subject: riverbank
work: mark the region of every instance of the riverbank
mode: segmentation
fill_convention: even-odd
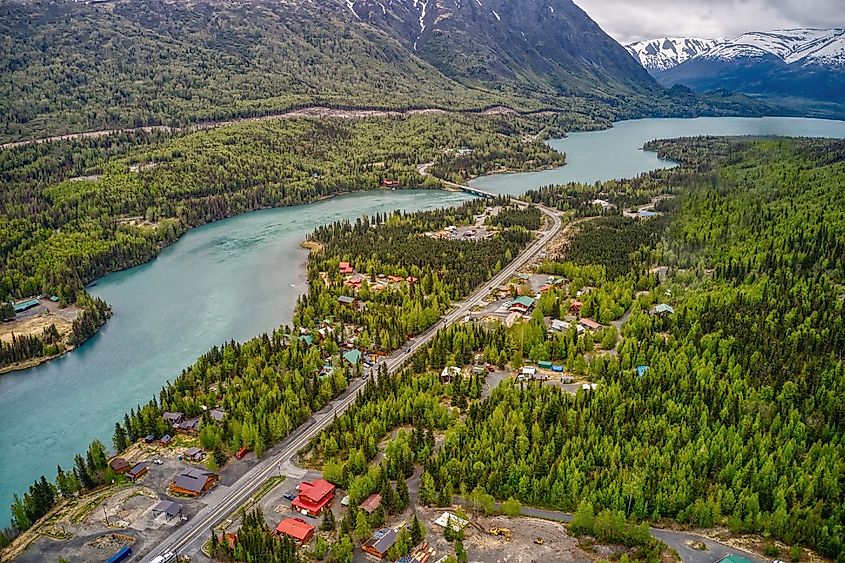
[[[77,343],[72,342],[73,324],[83,310],[75,305],[62,307],[57,303],[45,298],[40,298],[36,306],[21,313],[13,320],[0,323],[0,342],[9,345],[21,338],[43,338],[48,341],[44,350],[44,355],[28,358],[0,366],[0,375],[31,368],[66,354],[76,348]]]

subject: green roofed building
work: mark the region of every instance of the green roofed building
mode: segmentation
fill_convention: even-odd
[[[310,335],[303,335],[299,336],[299,339],[309,346],[313,344],[314,338],[313,336],[309,334]]]
[[[729,554],[719,559],[717,563],[752,563],[752,561],[747,558],[734,554]]]
[[[537,365],[541,369],[551,369],[552,367],[552,362],[550,361],[539,361]]]
[[[353,365],[358,364],[362,356],[361,350],[353,349],[343,353],[343,358],[348,362]]]

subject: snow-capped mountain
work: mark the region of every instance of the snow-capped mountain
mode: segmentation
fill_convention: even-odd
[[[632,56],[640,62],[643,67],[650,72],[667,70],[695,56],[723,43],[724,39],[684,38],[677,38],[666,37],[641,41],[628,44],[626,48]]]
[[[832,66],[845,66],[845,29],[790,29],[768,32],[749,32],[706,51],[701,54],[704,59],[729,61],[744,58],[757,58],[773,55],[788,65],[794,64]]]
[[[750,32],[715,46],[671,68],[650,72],[665,86],[670,87],[681,84],[699,92],[725,90],[761,97],[787,108],[793,108],[800,112],[823,116],[840,117],[845,111],[845,29],[789,29],[767,32]]]

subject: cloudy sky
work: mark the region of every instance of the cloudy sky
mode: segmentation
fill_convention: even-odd
[[[845,0],[573,0],[583,9],[609,34],[622,43],[665,36],[724,37],[731,38],[748,31],[763,31],[793,27],[845,27]]]

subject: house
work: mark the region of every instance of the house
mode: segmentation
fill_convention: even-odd
[[[222,422],[225,417],[225,411],[218,407],[214,407],[209,412],[209,417],[216,422]]]
[[[343,353],[343,359],[353,366],[358,364],[360,362],[362,355],[361,351],[353,348],[353,349],[347,351]]]
[[[183,452],[184,457],[190,460],[195,461],[202,461],[205,456],[205,452],[200,448],[196,447],[192,447],[187,449]]]
[[[149,469],[147,462],[141,462],[134,465],[126,474],[128,478],[134,482],[143,476],[148,473]]]
[[[155,435],[153,434],[149,434],[144,437],[144,442],[148,444],[153,443],[155,440]]]
[[[295,540],[300,545],[304,545],[310,542],[315,532],[315,527],[298,518],[292,518],[288,517],[281,521],[275,530],[277,534],[283,534],[288,536]]]
[[[442,371],[440,377],[441,382],[448,383],[460,377],[461,373],[461,368],[454,366],[446,366]]]
[[[550,331],[555,332],[561,332],[567,330],[571,327],[570,323],[559,319],[553,319],[550,324]]]
[[[320,515],[325,507],[329,505],[333,499],[335,490],[334,485],[322,479],[318,479],[311,482],[303,482],[298,486],[299,494],[291,503],[292,508],[308,516],[316,517]]]
[[[164,421],[172,426],[174,426],[180,423],[184,420],[184,413],[180,412],[164,412],[162,416]]]
[[[353,267],[351,266],[349,262],[341,261],[339,264],[339,272],[342,274],[352,274],[354,271]]]
[[[365,542],[362,546],[363,550],[381,559],[385,557],[390,548],[395,544],[398,534],[398,530],[383,528],[373,533],[372,537]]]
[[[170,492],[196,497],[209,490],[214,487],[219,478],[217,474],[202,469],[191,467],[183,470],[177,475],[169,487]]]
[[[169,445],[173,438],[170,434],[165,434],[159,441],[161,445]]]
[[[616,208],[616,206],[610,202],[606,200],[602,199],[595,199],[590,202],[591,205],[596,206],[600,206],[603,210],[612,209]]]
[[[131,467],[129,463],[124,459],[120,457],[116,457],[109,462],[109,466],[114,472],[118,474],[122,474],[128,472]]]
[[[583,318],[579,320],[579,323],[584,329],[594,331],[602,328],[602,325],[591,319],[587,318]]]
[[[338,297],[337,301],[342,305],[349,306],[349,305],[353,305],[355,302],[355,298],[353,297],[343,295]]]
[[[474,365],[471,370],[473,375],[486,375],[487,372],[487,368],[483,365]]]
[[[578,314],[583,306],[583,303],[577,300],[573,299],[570,303],[570,312],[574,314]]]
[[[365,500],[359,505],[359,508],[364,511],[369,515],[379,508],[382,498],[379,493],[372,494]]]
[[[199,429],[200,417],[195,417],[197,418],[187,419],[174,425],[174,428],[179,431],[191,433],[196,433]]]
[[[164,514],[166,520],[170,520],[172,518],[180,515],[182,511],[182,507],[179,503],[172,501],[162,500],[151,509],[157,515]]]
[[[301,335],[298,337],[300,341],[304,342],[306,346],[310,346],[312,345],[314,341],[314,337],[313,336],[309,334],[304,334],[306,335]]]
[[[592,391],[596,389],[597,388],[597,384],[593,383],[583,383],[581,386],[582,390],[588,391]]]
[[[639,218],[649,218],[653,217],[657,215],[657,213],[653,211],[644,210],[640,210],[638,214]]]
[[[398,180],[390,179],[384,179],[380,182],[382,187],[391,188],[395,188],[400,186],[400,182]]]
[[[670,314],[674,314],[674,308],[667,304],[662,303],[655,306],[655,314],[659,315]]]
[[[527,296],[519,296],[514,299],[509,308],[509,311],[514,312],[518,312],[524,314],[528,312],[532,307],[534,303],[534,298]]]
[[[348,279],[344,281],[344,285],[351,288],[356,289],[360,289],[361,286],[365,278],[359,274],[354,274]]]

